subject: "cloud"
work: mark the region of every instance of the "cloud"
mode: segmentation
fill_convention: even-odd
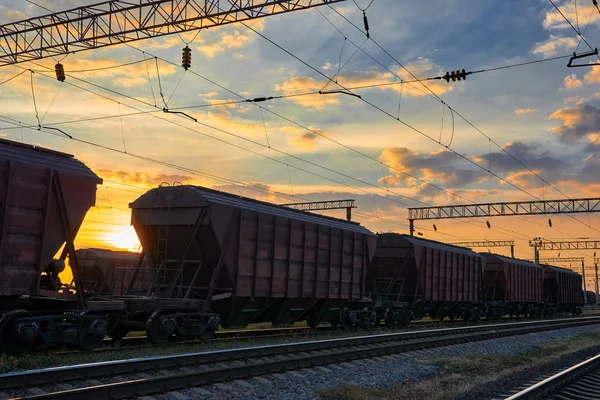
[[[537,55],[541,55],[545,58],[556,56],[559,52],[564,53],[569,50],[576,47],[578,42],[575,38],[571,37],[565,37],[553,35],[551,34],[549,38],[545,41],[536,43],[534,49],[532,50],[532,54]]]
[[[517,114],[521,114],[532,113],[536,111],[536,109],[526,108],[522,108],[524,109],[516,109],[515,112]]]
[[[463,167],[464,161],[461,157],[454,153],[449,151],[442,151],[434,153],[420,153],[404,147],[385,149],[380,157],[381,160],[399,170],[428,181],[436,181],[450,188],[462,187],[479,181],[487,175],[484,171]],[[393,170],[391,175],[385,177],[379,180],[389,185],[398,185],[405,183],[413,187],[418,187],[421,183],[415,179]]]
[[[244,47],[253,41],[255,35],[252,31],[242,32],[237,29],[230,30],[232,29],[229,27],[224,27],[223,30],[228,30],[232,33],[222,33],[216,42],[206,43],[202,36],[198,36],[197,41],[201,43],[196,49],[201,52],[209,58],[213,58],[217,53],[225,51],[229,49],[238,49]],[[265,22],[264,19],[257,19],[244,22],[249,26],[258,31],[263,31]]]
[[[553,119],[558,121],[562,124],[551,129],[559,138],[563,143],[575,143],[591,135],[595,135],[600,133],[600,109],[590,104],[579,104],[573,107],[568,107],[558,110],[549,116],[549,119]]]
[[[589,16],[589,20],[591,24],[600,19],[600,15],[595,8],[591,1],[589,2],[580,2],[576,5],[573,1],[568,1],[563,5],[558,7],[563,15],[556,11],[555,7],[549,7],[549,11],[547,11],[542,26],[548,30],[571,29],[570,25],[565,20],[563,16],[573,23],[580,18],[580,16]]]
[[[589,84],[596,84],[600,83],[600,66],[592,66],[591,70],[587,73],[584,76],[584,81]]]
[[[110,180],[136,186],[151,188],[158,186],[163,183],[173,184],[176,182],[180,182],[184,184],[201,184],[201,181],[196,177],[191,175],[169,174],[161,174],[151,175],[146,173],[118,170],[112,170],[100,169],[95,171],[96,174],[105,180]]]
[[[340,85],[358,92],[365,89],[378,90],[382,91],[391,90],[407,96],[413,96],[417,97],[430,95],[430,91],[424,87],[420,83],[400,84],[397,76],[404,80],[411,80],[415,79],[403,68],[397,67],[394,72],[364,71],[349,70],[341,72],[336,78]],[[274,89],[282,94],[287,96],[300,93],[315,92],[322,90],[331,90],[341,88],[331,81],[328,85],[326,80],[321,81],[308,77],[293,76],[281,84],[276,84]],[[330,105],[336,105],[340,103],[339,94],[313,95],[293,97],[287,99],[303,106],[320,110]],[[426,77],[440,74],[441,70],[431,60],[424,58],[414,62],[406,64],[406,68],[414,75],[418,77]],[[427,87],[439,96],[453,90],[454,86],[445,84],[440,81],[431,81],[426,83]],[[328,69],[330,64],[325,65]]]
[[[577,78],[576,74],[572,74],[564,78],[564,85],[565,89],[570,90],[582,87],[583,86],[583,82],[579,79]]]
[[[382,161],[398,170],[448,189],[464,188],[470,185],[487,181],[491,176],[486,171],[474,166],[455,153],[448,151],[443,151],[431,153],[420,153],[407,148],[393,148],[384,150],[380,157]],[[508,144],[503,147],[510,155],[503,152],[493,152],[473,157],[474,161],[489,168],[493,172],[505,177],[509,181],[527,187],[539,187],[540,179],[515,159],[519,160],[537,174],[542,176],[549,181],[555,181],[561,176],[557,171],[564,171],[568,164],[546,153],[537,154],[535,145],[517,142]],[[390,186],[397,186],[404,184],[416,189],[419,196],[432,197],[443,195],[443,191],[392,169],[392,174],[378,180]]]
[[[310,130],[303,129],[295,126],[285,126],[280,128],[284,132],[288,134],[289,138],[288,142],[293,146],[300,149],[305,150],[311,150],[316,147],[319,136],[326,136],[329,134],[321,129],[310,126],[308,127]]]

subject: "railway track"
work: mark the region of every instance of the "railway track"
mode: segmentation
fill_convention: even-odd
[[[600,399],[600,353],[598,355],[560,372],[547,378],[542,381],[524,389],[517,393],[506,398],[505,400],[534,400],[538,399],[561,400]]]
[[[214,338],[209,341],[216,342],[237,341],[257,339],[268,339],[287,338],[291,336],[303,337],[324,335],[328,333],[340,331],[334,327],[324,325],[315,327],[294,327],[251,329],[217,331]],[[107,338],[102,347],[92,350],[95,352],[104,352],[113,351],[125,347],[129,349],[151,348],[156,346],[149,343],[145,335],[126,337],[118,341]],[[428,329],[432,326],[454,326],[467,323],[474,324],[473,322],[466,322],[460,318],[453,320],[423,320],[411,321],[410,325],[402,329]],[[514,322],[515,320],[507,317],[499,320],[481,320],[480,324],[486,324],[489,326],[509,321]],[[170,342],[161,346],[188,344],[192,344],[202,342],[199,340],[185,340],[187,341]],[[64,354],[81,353],[81,350],[58,350],[56,354]],[[382,325],[381,328],[385,331],[393,331],[399,328],[390,329]],[[581,316],[594,316],[593,312]]]
[[[561,329],[600,323],[600,316],[557,320],[521,322],[493,325],[463,327],[324,340],[288,344],[252,347],[169,356],[143,358],[47,369],[0,375],[0,389],[8,398],[23,399],[79,399],[87,397],[97,399],[120,399],[245,378],[291,370],[436,347],[550,330]]]

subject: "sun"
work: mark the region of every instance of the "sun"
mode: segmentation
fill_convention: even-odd
[[[122,249],[130,251],[136,251],[136,252],[140,250],[140,243],[135,231],[132,226],[120,226],[115,228],[110,232],[108,232],[103,236],[103,240],[110,246],[118,249]]]

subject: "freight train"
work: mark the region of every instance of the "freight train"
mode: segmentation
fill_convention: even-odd
[[[412,320],[425,317],[475,320],[505,316],[546,316],[561,313],[580,314],[583,303],[582,276],[566,269],[490,254],[479,254],[469,249],[395,233],[375,234],[357,223],[318,215],[193,185],[163,186],[150,190],[130,204],[132,224],[142,245],[142,254],[91,249],[76,249],[73,242],[88,210],[95,205],[96,188],[103,180],[72,155],[1,139],[0,148],[0,350],[6,354],[37,346],[71,346],[83,349],[99,347],[106,335],[118,340],[131,331],[145,330],[151,342],[157,344],[189,338],[211,338],[219,327],[232,328],[267,321],[278,327],[305,320],[312,327],[324,322],[347,329],[405,326]],[[68,259],[74,277],[70,283],[60,281]]]

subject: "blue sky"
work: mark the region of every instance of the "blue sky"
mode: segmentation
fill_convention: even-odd
[[[326,78],[240,24],[200,31],[193,43],[191,72],[159,60],[160,83],[171,108],[205,105],[186,111],[201,123],[160,112],[150,115],[125,116],[136,109],[156,112],[162,106],[153,54],[179,64],[184,41],[176,35],[133,43],[147,55],[123,45],[72,54],[62,61],[69,76],[64,84],[35,72],[34,84],[40,115],[46,113],[44,124],[93,118],[98,120],[56,125],[75,137],[232,180],[257,185],[271,193],[240,188],[227,182],[160,165],[27,129],[16,129],[8,123],[0,123],[0,133],[11,139],[40,144],[75,154],[108,181],[99,193],[98,213],[85,236],[91,242],[101,244],[107,240],[102,230],[119,230],[121,240],[129,234],[127,204],[147,188],[163,182],[182,181],[216,187],[279,203],[305,199],[357,198],[359,207],[356,219],[374,231],[406,231],[406,205],[505,201],[564,197],[490,143],[484,136],[456,115],[453,127],[450,112],[419,83],[354,90],[367,101],[435,139],[430,140],[354,96],[336,94],[293,97],[261,103],[263,110],[251,103],[206,107],[212,103],[240,99],[197,75],[201,75],[246,98],[295,94],[324,88]],[[354,45],[365,42],[365,36],[328,7],[269,17],[249,24],[256,30],[327,76],[336,75],[341,54],[340,84],[351,87],[411,78],[398,61],[419,78],[435,77],[457,68],[473,71],[572,54],[580,40],[548,1],[469,1],[465,0],[421,1],[375,0],[367,11],[371,37],[353,57]],[[566,68],[569,58],[468,76],[467,82],[425,81],[440,98],[522,162],[570,197],[598,196],[600,187],[597,177],[600,167],[600,67]],[[448,241],[467,239],[517,239],[519,257],[530,257],[527,239],[538,236],[550,238],[598,237],[598,216],[552,216],[553,228],[548,227],[547,217],[492,219],[492,230],[482,221],[439,221],[434,233],[430,221],[418,225],[425,237]],[[37,126],[31,95],[29,72],[0,87],[0,115]],[[588,2],[565,0],[556,2],[563,12],[594,47],[600,40],[600,13]],[[22,0],[0,0],[0,24],[44,14],[42,9]],[[353,1],[344,1],[331,6],[362,29],[362,14]],[[38,4],[58,11],[95,1],[39,0]],[[404,176],[399,170],[460,194],[459,198]],[[0,67],[0,82],[22,72],[17,66]],[[468,160],[479,163],[523,190],[501,182]],[[140,62],[131,66],[92,72],[72,72],[131,63]],[[140,102],[90,86],[90,82],[142,101]],[[446,150],[454,127],[451,149],[465,156],[467,161]],[[38,63],[53,68],[55,61],[47,58]],[[181,35],[188,42],[196,33],[192,32]],[[20,66],[40,70],[39,66],[25,63]],[[104,98],[80,89],[94,89]],[[582,42],[577,52],[590,50]],[[356,0],[364,8],[368,0]],[[378,44],[397,60],[383,53]],[[325,89],[337,89],[332,82]]]

